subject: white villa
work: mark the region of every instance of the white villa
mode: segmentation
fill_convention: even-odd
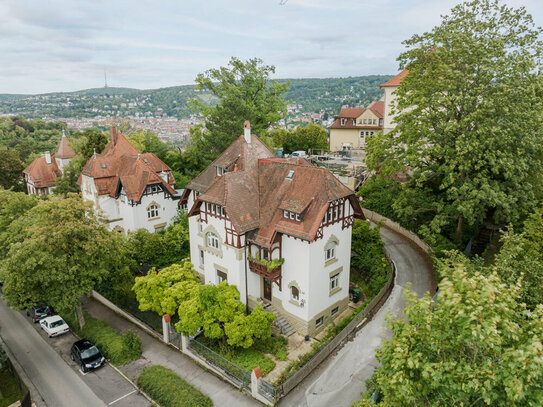
[[[363,219],[363,214],[353,191],[346,187],[328,170],[314,166],[302,158],[280,159],[258,138],[250,133],[250,125],[246,121],[244,133],[186,187],[180,203],[188,203],[191,260],[205,284],[216,284],[224,280],[238,287],[242,302],[253,308],[259,303],[268,306],[302,335],[315,335],[334,317],[340,314],[347,306],[349,299],[349,280],[351,249],[351,235],[354,218]]]
[[[405,69],[402,71],[393,78],[387,82],[380,85],[380,88],[384,89],[384,113],[383,134],[386,134],[392,130],[396,127],[396,123],[394,122],[395,116],[392,112],[395,108],[395,91],[399,88],[401,80],[404,77],[408,74],[408,70]]]
[[[128,232],[143,228],[151,232],[163,230],[176,216],[180,197],[173,187],[175,182],[170,168],[152,153],[140,154],[125,137],[112,126],[111,131],[111,141],[101,154],[94,154],[87,162],[78,181],[84,199],[93,202],[96,209],[101,210],[107,219],[111,230],[122,232]]]
[[[27,190],[28,194],[45,195],[53,194],[53,192],[57,179],[63,176],[64,170],[71,160],[71,159],[76,156],[63,129],[62,137],[57,151],[52,157],[49,151],[37,158],[22,171],[27,185]]]

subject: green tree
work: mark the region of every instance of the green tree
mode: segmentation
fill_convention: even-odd
[[[77,163],[71,162],[63,169],[63,176],[57,179],[55,185],[54,194],[59,195],[67,197],[69,193],[79,193],[81,188],[77,185],[77,181],[81,172],[81,167]]]
[[[530,312],[518,300],[521,284],[511,285],[504,284],[495,273],[486,276],[478,272],[469,275],[461,263],[447,262],[441,268],[446,277],[441,281],[437,303],[427,295],[419,299],[412,291],[406,290],[407,304],[402,317],[388,319],[388,324],[393,333],[393,338],[385,342],[377,354],[381,366],[376,370],[373,381],[382,394],[382,400],[377,406],[448,406],[452,405],[467,406],[534,406],[543,404],[543,305]],[[357,406],[369,406],[369,401],[364,398]]]
[[[28,195],[22,192],[16,192],[0,188],[0,259],[5,258],[12,244],[20,240],[27,218],[27,212],[37,205],[39,201],[37,195]]]
[[[103,132],[99,130],[92,128],[85,129],[76,136],[80,137],[84,137],[84,141],[80,147],[81,148],[76,149],[77,153],[82,157],[83,165],[95,153],[100,154],[104,149],[110,141],[108,136]]]
[[[21,161],[17,152],[8,148],[0,148],[0,187],[7,189],[13,188],[14,191],[26,191],[25,184],[22,172],[24,169],[23,163]]]
[[[146,276],[136,277],[134,285],[132,289],[135,293],[139,304],[139,308],[143,311],[151,310],[162,316],[167,313],[173,316],[177,311],[180,303],[186,301],[194,296],[201,283],[191,263],[187,261],[182,264],[174,264],[159,271],[150,270]]]
[[[180,321],[175,325],[178,331],[191,335],[195,334],[199,328],[203,328],[203,334],[207,338],[226,341],[229,345],[247,348],[253,344],[255,339],[267,339],[271,333],[271,322],[275,320],[276,316],[263,310],[261,306],[257,306],[248,316],[243,314],[245,307],[240,301],[239,292],[235,286],[224,281],[217,285],[200,285],[195,295],[185,301],[180,303],[178,312]]]
[[[59,311],[70,312],[76,311],[81,329],[85,323],[81,307],[81,298],[91,293],[92,289],[104,279],[112,269],[118,268],[118,255],[117,238],[114,233],[108,231],[102,219],[95,213],[91,202],[84,202],[79,196],[71,194],[65,199],[54,197],[47,200],[40,200],[38,204],[28,211],[23,222],[25,227],[7,230],[20,234],[9,249],[6,258],[2,259],[1,266],[5,280],[3,291],[9,305],[19,309],[26,308],[39,302],[46,301]]]
[[[495,270],[505,282],[512,284],[519,280],[522,280],[522,287],[520,295],[520,301],[526,303],[529,308],[533,309],[539,304],[543,304],[543,214],[538,210],[528,218],[525,223],[523,232],[517,234],[511,230],[504,233],[501,239],[502,246],[495,258],[494,265],[490,267]]]
[[[387,281],[391,271],[391,267],[386,258],[384,252],[384,245],[380,236],[380,226],[371,228],[370,223],[360,220],[355,220],[352,232],[352,242],[351,249],[354,254],[351,258],[351,266],[357,270],[362,279],[365,286],[365,294],[369,296],[377,294]]]
[[[288,83],[280,83],[269,78],[275,73],[275,66],[263,65],[263,61],[257,58],[250,59],[245,61],[232,57],[227,67],[222,67],[218,69],[211,69],[195,78],[197,90],[201,91],[208,91],[219,100],[217,104],[212,106],[205,104],[201,97],[192,98],[189,102],[193,110],[200,112],[205,119],[205,130],[193,136],[191,152],[197,156],[202,168],[206,166],[234,141],[243,131],[244,120],[250,120],[252,132],[257,135],[263,134],[268,128],[286,115],[286,103],[283,96],[288,89]]]
[[[384,139],[386,162],[396,161],[397,167],[413,169],[413,188],[419,189],[431,185],[437,211],[429,226],[431,232],[439,233],[450,224],[454,223],[456,239],[462,240],[465,225],[473,225],[491,216],[498,222],[517,221],[533,210],[537,202],[535,181],[542,167],[542,152],[541,133],[543,114],[541,94],[541,59],[543,47],[540,39],[541,29],[536,27],[524,8],[516,9],[501,6],[497,0],[476,0],[455,6],[438,27],[421,35],[415,35],[404,43],[408,49],[399,58],[400,63],[409,70],[396,93],[398,127]]]
[[[306,127],[298,127],[287,134],[278,133],[283,140],[283,144],[282,144],[285,153],[289,153],[300,150],[307,151],[310,149],[319,149],[328,150],[328,136],[327,132],[323,127],[313,123],[309,123]]]

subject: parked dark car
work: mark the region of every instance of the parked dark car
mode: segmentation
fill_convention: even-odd
[[[82,372],[86,372],[89,370],[98,368],[105,363],[105,359],[100,351],[93,343],[86,339],[82,339],[77,341],[72,345],[70,355],[72,360],[81,365]]]
[[[45,318],[54,314],[53,309],[49,306],[45,304],[39,304],[26,311],[28,317],[29,315],[35,324],[36,323]]]

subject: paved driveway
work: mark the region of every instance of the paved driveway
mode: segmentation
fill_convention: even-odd
[[[353,402],[360,399],[360,393],[365,390],[365,381],[372,376],[374,368],[378,365],[374,353],[384,340],[389,339],[392,335],[390,331],[385,325],[385,317],[389,312],[397,316],[401,315],[405,304],[405,298],[403,290],[407,283],[411,282],[411,288],[420,296],[432,289],[432,272],[421,254],[412,247],[399,235],[383,227],[381,231],[381,236],[392,259],[396,263],[397,274],[394,288],[387,301],[374,317],[372,321],[359,331],[353,340],[345,344],[343,348],[334,356],[329,358],[279,403],[280,406],[301,406],[316,407],[343,406],[348,407]]]

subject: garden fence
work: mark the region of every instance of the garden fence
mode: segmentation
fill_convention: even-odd
[[[218,368],[235,383],[237,384],[240,389],[244,388],[250,391],[251,381],[251,373],[239,366],[228,360],[216,352],[194,339],[189,339],[189,348],[195,351],[209,363]]]

